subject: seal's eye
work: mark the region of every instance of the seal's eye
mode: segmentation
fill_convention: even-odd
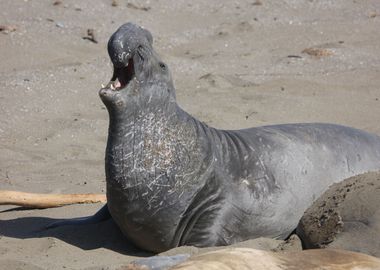
[[[165,71],[166,69],[166,65],[164,63],[160,62],[159,65],[161,69]]]

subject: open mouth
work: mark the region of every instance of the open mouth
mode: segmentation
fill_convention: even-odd
[[[114,65],[114,70],[113,75],[110,81],[106,86],[102,85],[102,88],[108,88],[115,91],[118,91],[126,87],[129,83],[135,76],[135,72],[134,65],[133,57],[130,57],[128,61],[126,66],[122,67],[118,67]]]

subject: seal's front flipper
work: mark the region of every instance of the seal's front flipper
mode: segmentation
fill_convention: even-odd
[[[106,204],[97,212],[92,216],[77,218],[63,220],[51,223],[46,226],[45,229],[50,229],[55,228],[60,226],[71,225],[82,225],[99,223],[100,222],[111,218],[111,216],[108,209],[107,204]]]

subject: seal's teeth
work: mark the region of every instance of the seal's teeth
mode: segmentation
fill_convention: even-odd
[[[101,84],[101,87],[102,89],[106,87],[105,86],[104,84]]]
[[[115,88],[112,82],[110,85],[110,88],[113,90],[115,90]]]
[[[104,87],[109,88],[110,88],[113,83],[113,81],[111,81]]]

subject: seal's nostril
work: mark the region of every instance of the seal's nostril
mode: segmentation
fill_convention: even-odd
[[[160,62],[159,65],[162,70],[166,70],[166,65],[164,63]]]

